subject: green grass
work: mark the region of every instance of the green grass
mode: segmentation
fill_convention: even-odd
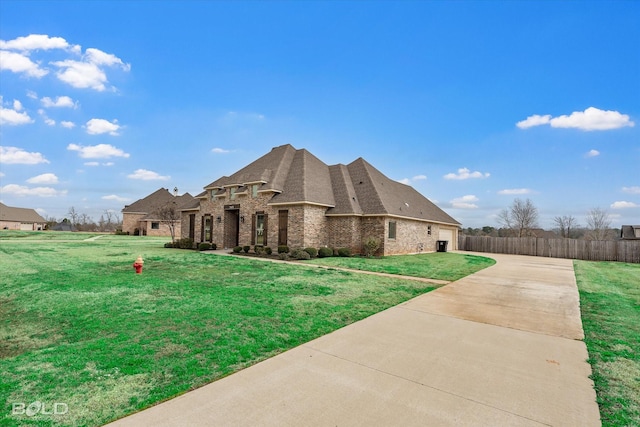
[[[105,236],[93,241],[70,241],[69,235],[45,233],[51,241],[34,237],[10,238],[0,233],[0,297],[0,425],[100,425],[203,385],[346,325],[433,289],[430,284],[393,278],[370,276],[330,269],[311,269],[307,266],[271,263],[254,259],[220,256],[192,251],[162,248],[166,239],[128,236]],[[69,411],[63,415],[12,415],[13,403],[29,404],[36,401],[51,405],[57,402],[67,404]],[[132,265],[138,254],[145,258],[143,274],[135,275]],[[453,258],[466,265],[468,258],[450,254]],[[444,273],[430,277],[449,280],[451,276]]]
[[[581,309],[585,340],[593,373],[592,377],[594,381],[603,426],[640,426],[640,265],[608,262],[573,261],[580,294]]]
[[[450,281],[454,281],[494,264],[495,260],[479,256],[453,253],[436,253],[392,256],[379,258],[351,257],[339,257],[319,258],[305,262],[307,263],[354,269],[359,270],[427,278],[433,278]]]

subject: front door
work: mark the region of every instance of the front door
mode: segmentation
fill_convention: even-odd
[[[239,209],[234,209],[232,210],[225,210],[225,221],[224,225],[225,245],[223,245],[227,248],[232,248],[239,245],[239,227],[240,223],[239,218]]]

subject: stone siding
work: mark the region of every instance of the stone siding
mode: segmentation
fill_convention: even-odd
[[[235,200],[229,200],[229,191],[226,197],[201,199],[199,211],[184,212],[182,218],[182,237],[189,237],[189,215],[195,213],[194,239],[197,244],[202,241],[203,216],[211,216],[212,232],[211,243],[215,243],[222,250],[230,241],[230,233],[235,234],[234,221],[238,218],[238,242],[240,246],[253,245],[253,234],[254,216],[257,211],[266,215],[266,229],[267,245],[275,251],[278,245],[279,229],[279,211],[288,210],[287,244],[291,249],[296,248],[314,247],[349,248],[353,254],[362,253],[363,243],[372,237],[381,241],[377,255],[387,255],[435,251],[440,225],[416,220],[378,216],[326,216],[326,207],[311,205],[268,206],[274,193],[260,193],[255,198],[248,194],[236,195]],[[396,221],[396,239],[388,239],[389,221]],[[457,227],[446,227],[453,230],[453,240],[449,245],[448,250],[454,250],[457,242]],[[235,208],[232,212],[225,211],[225,205]],[[432,231],[429,235],[429,225]]]

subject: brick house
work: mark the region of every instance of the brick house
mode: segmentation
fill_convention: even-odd
[[[25,208],[11,207],[0,203],[0,229],[4,229],[30,231],[35,231],[44,230],[46,225],[46,220],[33,209]]]
[[[411,187],[388,178],[361,157],[349,164],[327,165],[305,149],[296,149],[288,144],[274,148],[268,153],[230,176],[224,176],[204,187],[205,191],[196,196],[194,202],[182,208],[182,237],[190,237],[196,242],[213,242],[220,248],[231,248],[238,245],[264,245],[274,249],[279,245],[286,245],[292,248],[318,247],[350,248],[353,253],[361,253],[363,245],[370,237],[380,240],[379,254],[385,255],[436,251],[436,240],[448,240],[448,249],[457,249],[457,237],[461,224]]]
[[[175,235],[177,239],[181,234],[180,208],[187,206],[193,201],[193,197],[188,192],[179,197],[175,188],[174,193],[170,193],[168,189],[161,188],[153,193],[129,205],[126,205],[122,211],[123,215],[122,231],[131,234],[155,236],[171,236],[169,225],[169,221],[162,219],[159,213],[160,209],[174,203],[177,211],[177,220],[175,223]]]

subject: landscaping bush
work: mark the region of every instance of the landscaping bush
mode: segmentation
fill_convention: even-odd
[[[260,245],[255,245],[254,248],[254,252],[258,255],[262,255],[264,252],[264,247]]]
[[[366,241],[363,246],[363,254],[367,257],[372,257],[378,250],[380,246],[380,241],[377,239],[373,237],[369,237]]]
[[[307,260],[311,258],[308,252],[307,252],[302,249],[294,249],[291,253],[291,258],[298,260]]]
[[[267,246],[267,247],[264,248],[266,255],[271,255],[272,253],[272,248]]]
[[[318,251],[318,256],[319,258],[332,257],[333,255],[333,249],[326,247],[321,247]]]
[[[351,252],[349,248],[342,248],[338,249],[338,255],[341,257],[349,257],[351,256]]]
[[[317,249],[312,247],[309,247],[304,249],[304,251],[308,253],[310,256],[310,258],[314,258],[317,256],[318,252],[318,250]]]
[[[198,246],[198,250],[200,251],[204,251],[212,249],[211,248],[211,244],[207,242],[201,242]]]
[[[248,253],[250,249],[250,246],[243,246],[243,248],[242,248],[245,253]]]
[[[184,249],[192,249],[194,248],[194,244],[193,239],[189,238],[185,238],[177,240],[176,240],[174,244],[174,247]]]
[[[164,248],[172,248],[174,247],[172,242],[168,242],[164,244]]]
[[[233,253],[239,253],[244,249],[240,246],[236,246],[232,249]]]
[[[285,245],[279,245],[277,249],[277,250],[279,254],[284,253],[289,253],[289,247]]]
[[[211,244],[211,249],[214,250],[218,249],[217,248],[217,245],[214,243]]]
[[[288,253],[284,252],[279,252],[278,254],[278,258],[281,260],[285,260],[285,261],[290,259],[290,257]]]

